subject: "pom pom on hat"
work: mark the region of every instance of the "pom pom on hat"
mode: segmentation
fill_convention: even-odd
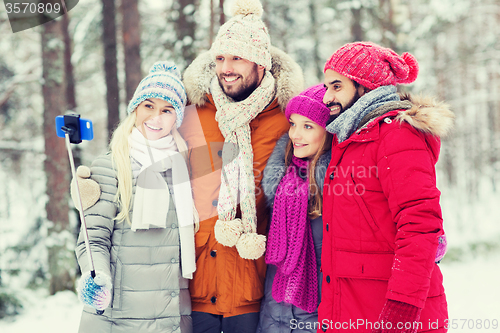
[[[324,71],[331,69],[370,89],[375,89],[381,86],[387,85],[408,84],[414,82],[417,78],[419,69],[417,61],[414,56],[409,53],[405,53],[401,56],[389,48],[385,48],[370,42],[356,42],[347,44],[337,50],[325,64]]]
[[[266,27],[261,18],[263,13],[262,3],[258,0],[236,0],[232,9],[234,16],[220,27],[216,38],[211,48],[211,53],[214,59],[217,56],[223,54],[229,54],[240,57],[265,67],[267,70],[271,70],[270,37]]]
[[[419,70],[419,66],[417,61],[415,57],[412,54],[408,53],[404,53],[403,52],[402,57],[406,63],[409,67],[409,72],[407,78],[403,81],[401,82],[402,84],[411,83],[415,81],[418,75]]]
[[[161,61],[155,63],[150,69],[149,73],[139,84],[130,103],[127,110],[129,114],[134,111],[140,103],[149,98],[157,98],[165,101],[169,103],[174,107],[176,114],[176,125],[177,129],[181,125],[184,115],[184,110],[187,100],[186,92],[181,79],[181,75],[178,69],[174,63],[167,61]]]
[[[323,84],[318,84],[307,89],[291,99],[286,108],[285,113],[286,117],[290,119],[291,114],[298,114],[308,118],[324,128],[325,128],[330,115],[330,110],[323,102],[323,98],[326,92],[326,89]]]
[[[255,15],[260,18],[261,17],[262,17],[263,12],[263,8],[261,3],[257,0],[237,0],[234,4],[232,8],[232,16],[241,15],[247,15],[251,14]]]
[[[175,64],[171,62],[165,61],[160,61],[153,64],[149,71],[149,74],[167,72],[165,73],[169,73],[173,76],[180,80],[181,80],[181,75]]]

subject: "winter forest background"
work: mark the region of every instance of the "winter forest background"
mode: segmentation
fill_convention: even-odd
[[[76,164],[88,164],[105,150],[110,131],[125,114],[126,106],[140,80],[156,60],[173,60],[183,69],[202,51],[209,48],[218,28],[230,14],[232,0],[82,0],[66,16],[41,26],[13,34],[4,7],[0,4],[0,324],[15,321],[34,299],[73,289],[79,273],[73,251],[78,230],[78,217],[69,199],[70,169],[63,139],[55,138],[54,117],[72,110],[93,121],[95,139],[75,147]],[[413,93],[434,96],[449,103],[456,116],[455,130],[443,142],[438,169],[438,185],[442,193],[444,224],[449,243],[449,251],[441,264],[445,275],[445,288],[452,289],[454,279],[500,264],[500,0],[262,0],[265,20],[270,32],[272,44],[290,54],[303,69],[307,87],[322,81],[322,65],[334,51],[347,42],[369,40],[401,52],[411,52],[420,63],[420,73],[416,83],[403,88]],[[485,283],[496,304],[481,302],[483,295],[476,296],[482,306],[499,310],[500,294],[491,275],[468,279],[470,283]],[[455,299],[472,294],[464,290]],[[497,277],[500,269],[489,271]]]

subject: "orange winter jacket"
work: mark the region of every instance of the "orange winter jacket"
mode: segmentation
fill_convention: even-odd
[[[266,268],[264,256],[256,260],[247,260],[240,257],[235,247],[227,247],[218,243],[214,235],[214,226],[217,220],[217,201],[219,193],[222,162],[221,154],[224,138],[215,119],[216,110],[210,95],[209,100],[203,107],[188,108],[180,131],[189,146],[189,163],[194,200],[200,217],[200,228],[195,237],[197,268],[190,285],[193,310],[216,314],[233,315],[259,311],[263,290]],[[265,235],[270,212],[266,207],[264,196],[260,185],[264,168],[277,140],[288,130],[289,124],[277,102],[276,100],[250,123],[254,161],[254,173],[256,185],[257,232]]]
[[[216,109],[211,95],[206,93],[210,79],[215,76],[213,62],[208,53],[203,53],[185,70],[184,81],[191,105],[186,108],[183,122],[179,130],[188,145],[188,161],[195,204],[200,216],[200,228],[195,237],[197,269],[190,284],[190,291],[192,302],[192,310],[220,315],[226,317],[260,311],[260,301],[263,296],[266,265],[264,256],[256,260],[241,259],[235,247],[227,247],[218,243],[214,235],[214,226],[217,220],[217,203],[220,185],[222,161],[222,150],[224,138],[215,119]],[[278,139],[288,130],[289,124],[283,111],[289,99],[302,90],[302,73],[299,66],[283,52],[273,48],[272,53],[274,64],[273,68],[278,65],[279,73],[271,72],[276,80],[276,99],[250,123],[252,148],[254,156],[254,172],[256,187],[257,233],[266,234],[269,215],[261,185],[262,173]],[[240,217],[239,209],[236,217]]]

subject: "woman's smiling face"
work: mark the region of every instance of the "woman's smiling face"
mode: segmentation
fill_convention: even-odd
[[[316,154],[323,144],[326,133],[325,127],[324,128],[308,118],[304,116],[295,113],[290,116],[289,122],[290,122],[289,136],[293,144],[293,153],[296,158],[311,158]]]
[[[171,131],[176,122],[176,115],[174,107],[169,103],[161,99],[153,98],[149,98],[142,102],[136,109],[136,120],[135,125],[145,138],[152,141],[157,140],[168,135]]]

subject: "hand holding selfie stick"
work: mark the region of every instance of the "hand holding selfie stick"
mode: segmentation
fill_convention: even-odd
[[[80,192],[75,169],[74,160],[71,147],[71,143],[79,144],[82,140],[82,135],[80,125],[82,121],[87,125],[88,131],[92,132],[91,121],[80,119],[80,115],[65,115],[56,118],[56,127],[59,137],[64,132],[65,141],[71,168],[72,178],[75,179],[77,203],[83,230],[84,239],[88,258],[91,267],[90,274],[91,279],[83,279],[84,291],[79,290],[82,300],[87,304],[96,307],[101,307],[106,308],[111,297],[110,292],[107,288],[94,282],[96,275],[95,269],[90,246],[89,239]],[[96,313],[100,315],[104,313],[104,309],[96,309]],[[86,137],[92,139],[94,134],[90,133]],[[105,306],[101,305],[106,302]]]

